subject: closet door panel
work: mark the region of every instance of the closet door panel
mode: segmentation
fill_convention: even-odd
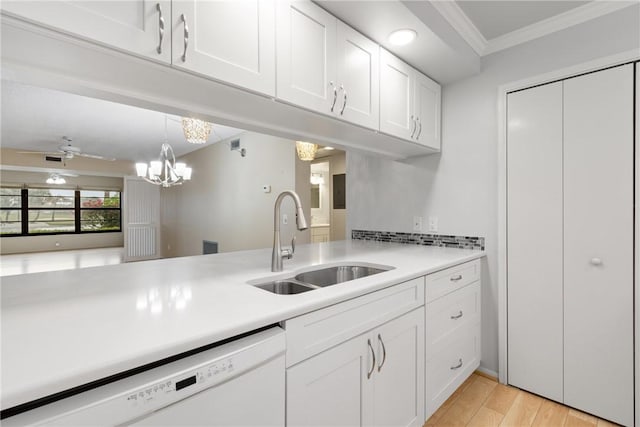
[[[627,65],[566,80],[564,84],[564,250],[564,403],[624,425],[633,425],[633,145],[633,66]]]
[[[514,93],[508,94],[508,128],[507,132],[508,180],[508,293],[508,383],[557,401],[562,401],[563,344],[562,331],[562,129],[562,81]]]

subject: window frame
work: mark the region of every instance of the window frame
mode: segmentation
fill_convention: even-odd
[[[74,207],[29,207],[29,190],[42,189],[51,189],[46,187],[38,188],[21,188],[21,208],[1,208],[8,210],[17,210],[21,211],[21,233],[0,233],[0,238],[9,237],[43,236],[50,235],[100,234],[101,233],[118,233],[122,232],[122,190],[98,189],[88,191],[101,191],[118,193],[119,203],[119,207],[82,208],[81,203],[81,192],[84,189],[68,189],[74,192]],[[74,231],[38,232],[29,232],[29,213],[37,210],[48,211],[52,211],[57,210],[74,212]],[[119,211],[119,221],[117,230],[82,230],[82,210],[103,211]]]

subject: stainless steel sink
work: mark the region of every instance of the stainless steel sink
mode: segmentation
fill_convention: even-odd
[[[322,287],[329,286],[377,274],[394,269],[394,267],[379,265],[366,264],[362,263],[327,267],[328,266],[318,266],[318,269],[304,272],[298,274],[293,278],[287,278],[280,280],[273,280],[262,283],[248,282],[261,289],[280,295],[287,295],[298,294]]]
[[[285,295],[297,294],[312,290],[316,288],[316,287],[288,280],[279,280],[256,285],[256,287],[263,289],[276,294]]]
[[[298,281],[322,287],[329,286],[377,274],[390,270],[392,267],[381,266],[375,267],[360,265],[344,265],[340,266],[331,267],[300,273],[294,277]]]

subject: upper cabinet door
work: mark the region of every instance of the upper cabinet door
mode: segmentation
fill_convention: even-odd
[[[417,125],[413,113],[413,104],[415,72],[411,67],[380,47],[380,131],[404,139],[411,139],[415,133]]]
[[[440,134],[441,124],[441,86],[437,83],[424,75],[416,72],[414,113],[417,124],[417,128],[414,134],[414,139],[421,144],[428,146],[436,150],[440,150],[441,144]]]
[[[210,1],[190,0],[190,1],[173,1],[173,35],[172,39],[173,55],[173,65],[231,84],[271,96],[275,96],[275,9],[274,0],[224,0]]]
[[[148,1],[144,0],[126,0],[124,1],[2,1],[1,7],[3,12],[45,25],[61,31],[145,57],[168,63],[171,61],[170,31],[171,13],[171,2],[167,0]]]
[[[348,121],[359,125],[377,130],[379,126],[379,46],[342,22],[337,22],[337,68],[338,100],[334,112],[340,117]]]
[[[277,98],[305,108],[330,115],[337,107],[338,88],[335,80],[336,19],[321,8],[307,1],[294,1],[278,0],[277,5]]]

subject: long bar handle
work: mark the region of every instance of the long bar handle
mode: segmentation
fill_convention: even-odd
[[[416,120],[419,126],[418,131],[415,137],[416,139],[417,140],[418,140],[421,134],[422,130],[422,125],[419,117],[417,117]]]
[[[375,352],[372,346],[370,338],[369,340],[368,338],[367,343],[371,352],[372,358],[372,365],[370,370],[367,374],[367,379],[371,379],[370,378],[374,371],[376,366]]]
[[[335,105],[337,100],[337,88],[333,81],[330,81],[331,88],[332,86],[333,88],[333,101],[330,110],[330,112],[334,112]]]
[[[463,365],[463,361],[461,357],[459,360],[459,361],[458,365],[452,366],[449,368],[452,370],[456,370],[462,367]]]
[[[164,20],[160,3],[156,3],[156,8],[158,12],[159,19],[158,24],[159,22],[159,42],[158,46],[156,50],[158,54],[162,54],[162,46],[164,35],[165,20]]]
[[[380,372],[385,363],[386,359],[386,348],[384,343],[382,339],[380,334],[378,334],[378,339],[382,346],[383,354],[383,358],[380,364],[379,366],[378,364],[378,372]]]
[[[341,109],[340,114],[342,116],[345,110],[347,103],[347,92],[343,85],[341,85],[341,90],[344,92],[343,105]]]
[[[413,138],[417,127],[417,123],[413,115],[412,114],[410,118],[413,123],[413,129],[411,133],[410,138]]]
[[[456,282],[462,279],[463,276],[460,274],[453,276],[450,278],[450,281]]]
[[[189,30],[186,17],[184,13],[181,16],[181,21],[183,22],[184,26],[184,49],[182,57],[181,55],[181,60],[186,63],[186,58],[188,45],[189,37]]]
[[[461,310],[459,310],[459,314],[457,315],[450,316],[451,319],[454,320],[461,319],[459,318],[463,317],[463,311]]]

